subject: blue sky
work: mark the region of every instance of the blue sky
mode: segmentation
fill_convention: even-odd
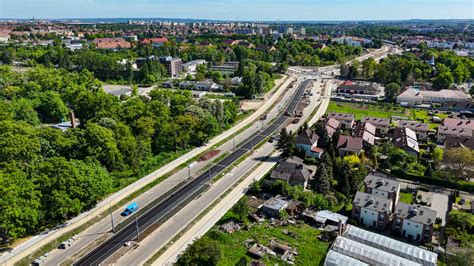
[[[239,20],[323,20],[368,20],[413,19],[438,19],[461,18],[474,19],[474,0],[336,0],[236,0],[204,0],[200,1],[186,0],[0,0],[0,18],[30,18],[34,16],[38,18],[85,18],[152,17],[184,18],[236,20],[237,16]]]

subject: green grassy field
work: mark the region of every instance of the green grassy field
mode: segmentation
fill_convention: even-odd
[[[305,224],[301,225],[294,225],[275,228],[267,227],[265,223],[260,225],[255,225],[248,230],[241,230],[231,234],[223,233],[215,228],[207,233],[205,237],[216,240],[222,252],[222,258],[217,265],[236,265],[244,256],[249,263],[253,258],[248,256],[245,241],[248,239],[252,239],[263,245],[267,245],[272,240],[287,244],[293,248],[296,248],[299,254],[296,258],[295,265],[319,265],[324,258],[329,248],[329,243],[318,240],[317,237],[320,231]],[[276,257],[266,255],[264,261],[266,265],[288,265]],[[283,233],[284,228],[295,235],[290,236]]]
[[[413,199],[414,195],[410,193],[406,193],[402,192],[401,191],[399,201],[409,204],[412,204],[413,203]]]
[[[431,117],[426,110],[422,110],[416,109],[406,108],[394,105],[386,104],[372,104],[358,103],[340,102],[336,102],[332,101],[329,105],[327,112],[351,113],[355,115],[356,120],[358,120],[365,116],[368,116],[384,118],[389,118],[392,116],[399,116],[406,117],[412,120],[419,120],[429,124],[430,128],[433,129],[439,125],[430,121]],[[449,115],[443,114],[436,114],[437,117],[444,118]]]

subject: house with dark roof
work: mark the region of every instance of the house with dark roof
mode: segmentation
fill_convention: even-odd
[[[401,236],[410,239],[422,242],[431,242],[437,213],[436,211],[429,208],[418,205],[410,205],[399,201],[395,208],[392,223],[392,229]]]
[[[311,129],[308,129],[304,131],[297,135],[296,140],[296,145],[297,149],[304,151],[305,155],[309,157],[311,157],[320,158],[323,152],[322,148],[317,147],[319,136],[312,131]]]
[[[417,139],[416,134],[415,132],[408,128],[396,128],[393,135],[393,143],[395,147],[405,150],[406,152],[415,156],[417,156],[419,152],[419,147]]]
[[[441,143],[444,142],[447,137],[474,138],[474,120],[466,119],[449,118],[445,118],[442,125],[438,127],[437,132],[437,141]]]
[[[399,120],[397,123],[397,127],[399,127],[404,128],[402,127],[408,128],[415,132],[417,137],[417,140],[426,140],[429,132],[429,128],[428,124],[418,121]]]
[[[363,140],[363,144],[367,147],[373,146],[375,143],[375,134],[376,130],[375,126],[367,122],[362,122],[364,123],[358,123],[354,131],[354,137],[362,138]]]
[[[387,134],[390,124],[390,119],[386,118],[368,117],[363,117],[361,121],[363,122],[367,122],[371,124],[376,127],[375,135],[378,136],[384,136]]]
[[[446,150],[448,149],[462,147],[468,149],[474,150],[474,138],[454,137],[446,137],[444,143],[444,149]]]
[[[350,136],[340,135],[338,141],[336,149],[337,148],[338,149],[341,156],[345,156],[349,154],[357,154],[357,155],[361,153],[363,149],[363,139],[358,137],[354,137]]]
[[[332,118],[338,121],[339,121],[340,125],[342,129],[352,129],[352,126],[353,128],[355,122],[355,118],[354,114],[348,114],[331,112],[331,113],[328,114],[328,118]]]
[[[360,224],[370,228],[374,228],[380,230],[386,229],[389,224],[392,210],[392,201],[388,199],[381,198],[370,194],[358,191],[355,196],[353,201],[352,218],[358,221]]]
[[[330,137],[332,138],[333,134],[337,132],[340,127],[340,122],[337,120],[331,117],[331,118],[326,119],[326,130],[329,136]]]
[[[282,180],[293,186],[301,186],[305,189],[312,172],[303,162],[303,159],[296,157],[290,157],[283,162],[278,165],[271,173],[271,179],[276,180]]]

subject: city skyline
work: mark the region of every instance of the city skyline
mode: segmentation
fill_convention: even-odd
[[[199,5],[195,5],[195,1],[187,0],[179,0],[171,3],[160,0],[105,0],[101,1],[93,0],[79,0],[72,2],[67,2],[56,0],[35,1],[31,0],[20,0],[16,1],[0,0],[0,18],[12,18],[25,19],[34,17],[38,18],[53,19],[82,18],[156,18],[160,17],[190,19],[229,20],[268,21],[319,21],[342,20],[396,20],[419,19],[473,19],[474,9],[472,1],[466,0],[447,1],[443,0],[417,0],[413,1],[403,0],[397,2],[378,0],[363,0],[356,3],[347,0],[323,1],[318,0],[314,1],[307,0],[287,1],[278,0],[274,1],[266,0],[258,0],[250,3],[240,0],[235,0],[224,2],[213,0],[200,1]]]

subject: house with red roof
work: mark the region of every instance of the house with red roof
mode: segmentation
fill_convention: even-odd
[[[165,37],[159,37],[157,38],[146,38],[142,40],[141,39],[141,44],[150,44],[155,47],[160,47],[164,45],[166,43],[170,41]]]
[[[128,49],[132,47],[132,43],[128,42],[123,38],[97,38],[93,40],[93,42],[98,49]]]

